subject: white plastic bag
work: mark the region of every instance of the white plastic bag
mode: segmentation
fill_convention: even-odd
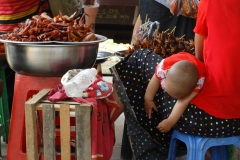
[[[92,69],[76,69],[70,70],[62,77],[61,82],[63,86],[68,97],[81,97],[83,92],[84,91],[93,83],[97,80],[97,70],[94,68],[90,68]]]
[[[154,34],[158,32],[158,28],[160,27],[160,23],[157,21],[153,22],[149,21],[145,23],[138,27],[138,29],[133,33],[132,44],[132,45],[136,46],[141,45],[140,42],[149,41],[149,42],[153,40]]]

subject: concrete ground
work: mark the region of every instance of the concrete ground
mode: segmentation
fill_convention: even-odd
[[[120,156],[121,152],[122,136],[123,134],[124,120],[125,119],[124,114],[121,114],[117,120],[115,122],[115,133],[116,141],[113,149],[113,153],[111,159],[109,160],[121,160]],[[107,82],[112,82],[112,77],[110,76],[104,76],[104,80],[109,81]],[[105,69],[104,73],[105,73],[109,72],[105,70],[108,68],[104,67],[103,68]],[[110,63],[108,62],[104,63],[107,65]]]
[[[6,160],[7,152],[7,144],[4,142],[3,141],[1,137],[1,151],[2,155],[1,159],[4,160]]]
[[[111,159],[112,160],[121,160],[120,156],[121,152],[122,136],[123,132],[124,120],[125,119],[124,114],[121,114],[117,120],[116,120],[115,124],[115,128],[116,142],[113,149],[113,153]]]

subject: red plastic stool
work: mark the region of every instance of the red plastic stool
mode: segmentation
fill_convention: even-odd
[[[61,83],[61,77],[43,77],[31,76],[21,75],[16,73],[15,80],[14,93],[12,111],[10,126],[9,140],[8,145],[7,160],[26,160],[26,142],[25,129],[25,125],[24,108],[26,100],[27,100],[39,91],[44,88],[51,88],[49,89],[55,88],[56,85]]]

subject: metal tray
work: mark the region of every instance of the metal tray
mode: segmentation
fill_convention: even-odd
[[[114,55],[120,58],[120,59],[124,59],[126,54],[126,50],[124,50],[120,51],[114,52]]]
[[[106,51],[98,51],[97,57],[95,65],[98,64],[105,63],[103,62],[107,61],[107,59],[113,56],[114,56],[114,54]]]

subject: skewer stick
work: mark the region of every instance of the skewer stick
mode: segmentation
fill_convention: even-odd
[[[145,24],[146,23],[148,16],[148,14],[146,14],[145,20]]]
[[[165,33],[170,29],[168,29],[163,32]]]
[[[150,19],[149,17],[146,24],[146,20],[145,23],[144,33],[146,31],[147,27],[147,23],[148,23]]]
[[[146,23],[146,26],[145,31],[147,29],[147,25],[149,22],[150,18],[149,17]]]
[[[144,25],[145,23],[143,30],[145,33],[146,29],[146,23],[148,15],[147,13],[145,19]]]
[[[176,29],[176,25],[171,32],[172,33],[174,33]]]
[[[155,37],[158,37],[158,31],[159,27],[158,25],[154,32]]]
[[[180,39],[184,37],[185,37],[185,33],[181,38],[180,36]]]
[[[155,30],[156,35],[158,32],[159,27],[158,26]]]

